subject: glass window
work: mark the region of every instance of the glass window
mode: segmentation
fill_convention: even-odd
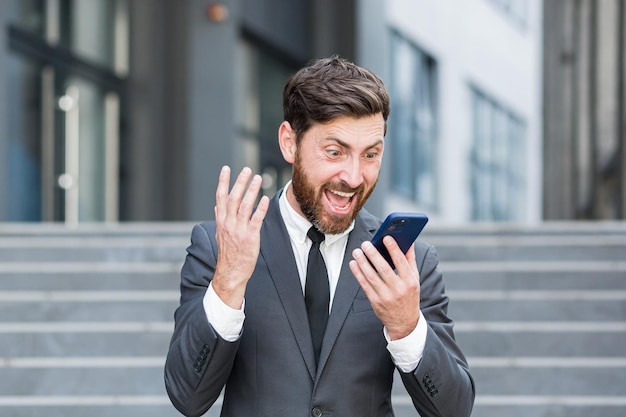
[[[517,221],[522,219],[525,196],[524,158],[525,152],[525,127],[523,122],[510,111],[477,90],[472,89],[473,137],[471,160],[470,186],[472,198],[472,221]]]
[[[22,29],[42,37],[52,46],[60,45],[67,48],[74,54],[89,62],[114,71],[119,75],[124,75],[127,70],[128,63],[126,39],[128,35],[128,0],[11,0],[5,7],[9,12],[9,22]]]
[[[0,157],[0,191],[0,201],[7,202],[1,211],[4,221],[115,221],[118,217],[119,195],[119,149],[121,129],[120,102],[125,80],[119,76],[127,70],[128,61],[125,53],[128,49],[127,0],[48,0],[13,0],[6,3],[9,42],[6,69],[7,93],[6,99],[7,135],[0,137],[0,147],[4,151]]]
[[[41,172],[40,161],[41,157],[40,120],[41,93],[39,87],[39,70],[37,66],[29,61],[9,55],[6,66],[8,79],[7,109],[8,133],[5,155],[0,159],[6,179],[6,220],[13,221],[36,221],[41,219]]]
[[[115,68],[115,32],[118,26],[115,19],[117,6],[116,1],[104,0],[62,0],[61,5],[61,25],[60,43],[70,49],[74,53],[91,62],[111,68]]]
[[[392,109],[389,122],[389,134],[388,145],[391,156],[391,164],[392,189],[397,193],[427,207],[434,208],[436,204],[436,174],[435,163],[437,154],[436,141],[436,113],[435,109],[436,85],[436,64],[434,60],[395,31],[392,35],[391,60],[391,78],[390,89]]]
[[[6,1],[2,9],[8,11],[8,19],[9,23],[14,24],[39,35],[44,36],[46,23],[45,20],[45,7],[44,0],[18,0]]]

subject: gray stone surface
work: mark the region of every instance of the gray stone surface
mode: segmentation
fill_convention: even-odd
[[[111,416],[168,417],[178,415],[169,402],[164,389],[162,368],[178,300],[179,273],[192,227],[191,223],[86,225],[73,229],[51,224],[0,224],[0,416]],[[473,417],[623,417],[626,411],[626,222],[552,223],[530,227],[507,225],[480,225],[438,228],[429,224],[422,237],[438,248],[450,301],[449,312],[457,324],[456,337],[468,357],[477,385],[477,398]],[[394,385],[392,400],[398,417],[416,416],[399,378]],[[219,416],[219,403],[206,416]]]

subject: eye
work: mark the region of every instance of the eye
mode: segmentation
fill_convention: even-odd
[[[329,149],[326,151],[328,155],[332,157],[336,157],[340,156],[341,153],[340,150],[336,149]]]
[[[377,157],[378,156],[378,152],[368,152],[365,154],[365,158],[368,159],[373,159]]]

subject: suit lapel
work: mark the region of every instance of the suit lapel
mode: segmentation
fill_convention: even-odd
[[[360,286],[354,277],[349,267],[349,263],[352,258],[352,254],[353,250],[360,246],[363,241],[370,240],[372,236],[372,232],[366,224],[360,214],[355,220],[355,227],[349,236],[346,248],[339,278],[333,301],[331,312],[327,326],[321,351],[319,365],[317,373],[318,378],[333,348],[342,327],[349,313]]]
[[[265,261],[270,276],[275,286],[296,340],[312,379],[315,379],[316,366],[312,342],[301,284],[290,241],[284,222],[280,214],[278,199],[280,192],[272,199],[261,230],[261,255]]]

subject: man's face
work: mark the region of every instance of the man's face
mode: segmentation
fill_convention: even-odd
[[[329,234],[337,234],[347,229],[374,190],[379,174],[384,146],[384,120],[381,114],[361,118],[341,117],[324,124],[317,123],[305,132],[295,151],[292,184],[288,192],[288,198],[292,206],[323,232]]]

